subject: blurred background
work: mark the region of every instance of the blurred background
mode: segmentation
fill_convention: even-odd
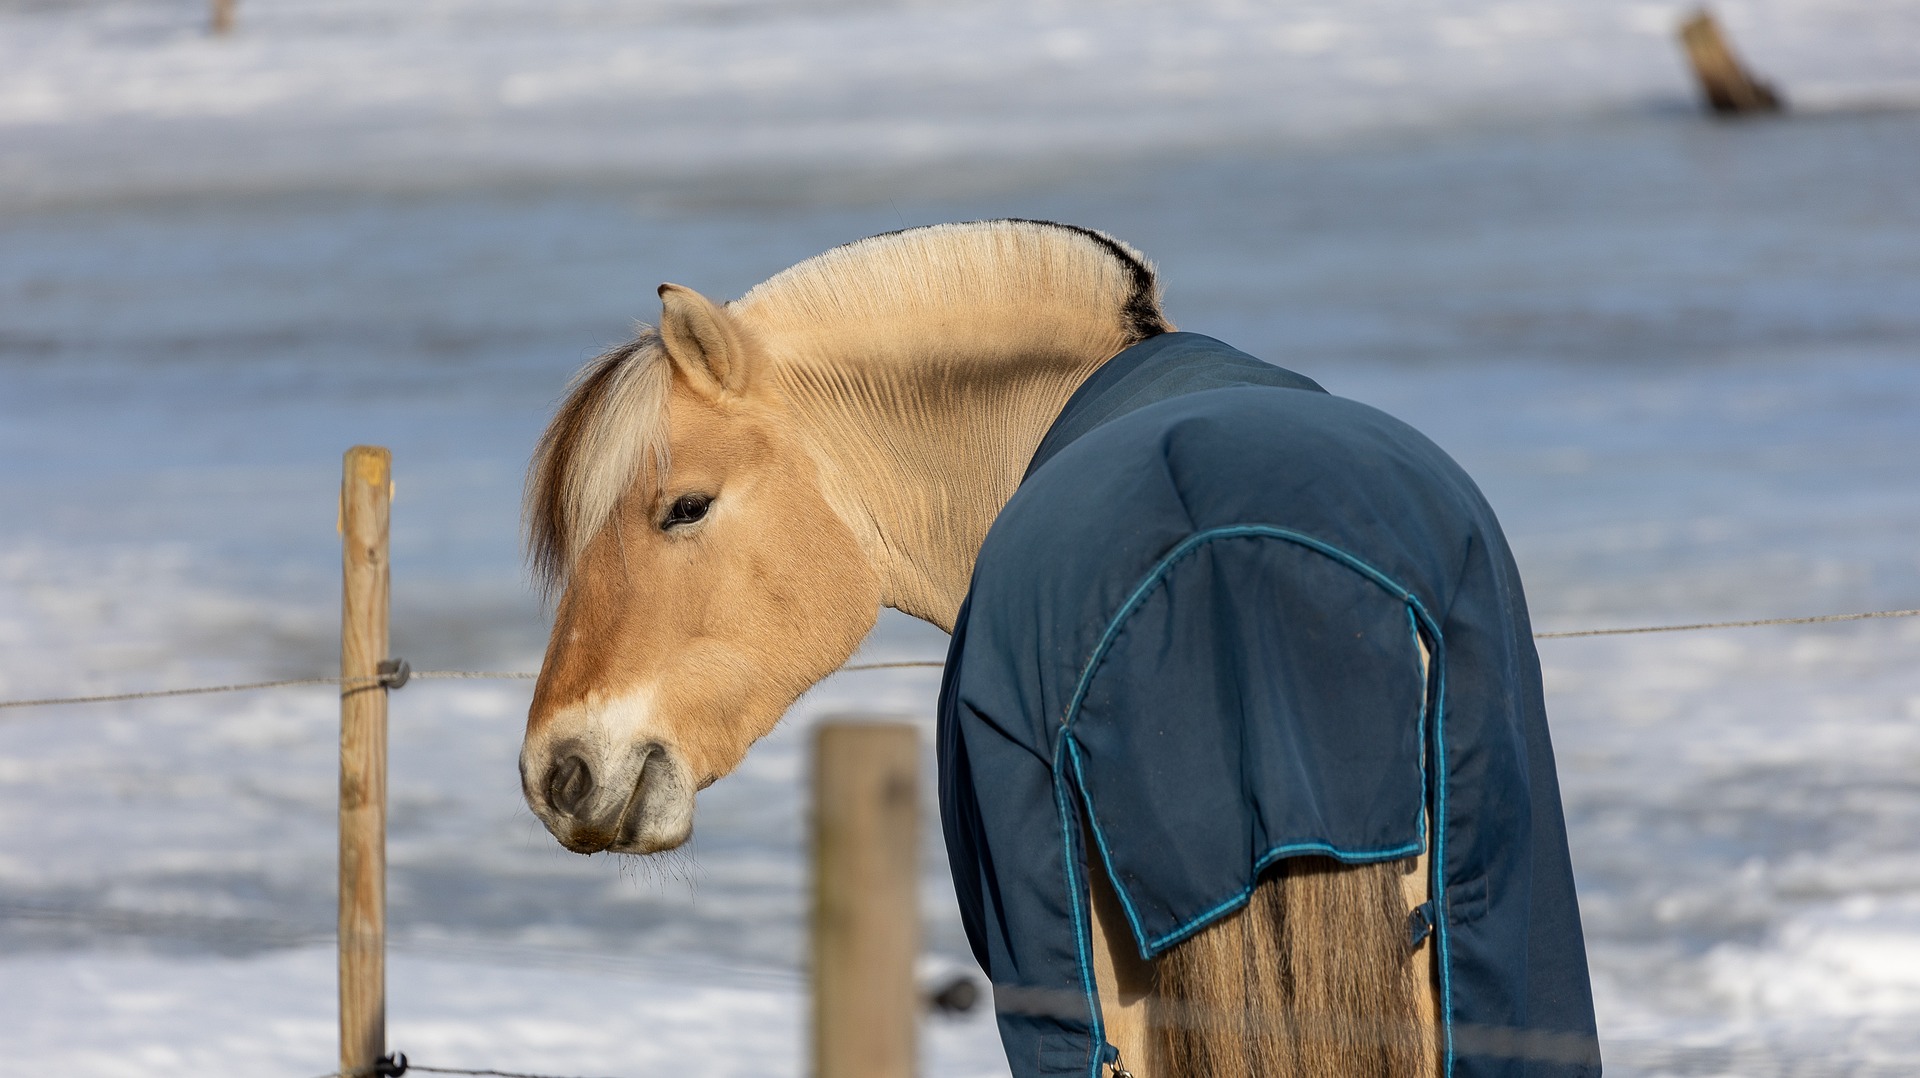
[[[238,0],[221,35],[204,0],[0,0],[0,698],[52,696],[327,673],[337,665],[339,453],[363,441],[395,450],[394,648],[417,668],[534,669],[546,626],[517,554],[517,492],[531,446],[571,371],[657,313],[654,286],[669,279],[724,298],[825,247],[903,225],[993,216],[1052,217],[1113,232],[1158,260],[1174,321],[1295,369],[1423,428],[1476,475],[1509,528],[1541,630],[1920,607],[1920,0],[1746,0],[1715,5],[1735,46],[1787,99],[1785,117],[1707,119],[1676,40],[1682,4],[1577,0]],[[1920,622],[1911,620],[1541,643],[1609,1074],[1732,1076],[1920,1074]],[[930,727],[937,670],[842,674],[817,688],[736,775],[703,794],[692,848],[649,863],[565,854],[520,805],[515,765],[527,684],[424,682],[392,699],[390,1044],[427,1063],[573,1074],[797,1075],[802,1069],[806,730],[832,711],[900,711]],[[334,1061],[335,693],[325,688],[0,714],[0,1071],[72,1075],[319,1075]],[[990,1018],[930,1022],[923,1071],[958,1078],[1006,1073]],[[930,815],[923,887],[932,966],[970,967]],[[889,614],[864,650],[869,659],[941,658],[941,633]]]

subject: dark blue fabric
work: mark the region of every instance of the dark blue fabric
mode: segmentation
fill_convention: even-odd
[[[1536,658],[1519,579],[1494,515],[1471,480],[1434,444],[1399,421],[1201,335],[1178,333],[1152,338],[1112,359],[1073,396],[1041,444],[1025,480],[989,531],[952,638],[939,711],[942,814],[961,909],[974,952],[991,979],[1014,1078],[1097,1074],[1106,1053],[1089,959],[1087,873],[1109,873],[1143,955],[1151,957],[1244,903],[1262,870],[1288,855],[1314,853],[1356,862],[1409,856],[1432,842],[1448,1075],[1473,1078],[1598,1075],[1592,1003]],[[1421,673],[1421,642],[1432,652],[1431,674]],[[1099,848],[1083,849],[1083,821]]]

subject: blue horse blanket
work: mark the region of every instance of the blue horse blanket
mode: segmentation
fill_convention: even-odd
[[[1589,980],[1535,650],[1518,574],[1494,515],[1475,485],[1443,451],[1402,422],[1205,336],[1174,332],[1136,345],[1100,368],[1068,401],[984,543],[952,639],[938,708],[942,817],[961,911],[974,953],[994,984],[999,1023],[1014,1077],[1096,1076],[1114,1055],[1104,1036],[1091,964],[1087,875],[1103,871],[1114,885],[1141,956],[1151,958],[1244,904],[1263,870],[1290,856],[1315,853],[1354,863],[1408,857],[1430,846],[1440,987],[1446,1074],[1455,1078],[1568,1078],[1600,1074]]]

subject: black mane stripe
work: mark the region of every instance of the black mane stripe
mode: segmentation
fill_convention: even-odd
[[[1172,330],[1159,306],[1157,278],[1153,270],[1137,253],[1107,234],[1094,229],[1045,219],[1015,218],[996,218],[957,223],[982,225],[1015,224],[1057,229],[1076,234],[1093,242],[1126,269],[1130,284],[1129,295],[1120,310],[1134,344]],[[951,227],[944,225],[921,225],[887,231],[838,245],[842,248],[929,228]]]
[[[1080,226],[1040,219],[1007,218],[1008,222],[1055,228],[1078,234],[1094,242],[1127,268],[1131,287],[1129,296],[1121,311],[1138,342],[1167,332],[1171,329],[1160,309],[1157,294],[1157,280],[1152,268],[1143,261],[1138,254],[1105,233]]]

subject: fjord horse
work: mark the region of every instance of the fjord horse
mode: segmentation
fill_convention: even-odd
[[[566,849],[645,854],[677,847],[691,836],[697,791],[729,774],[803,692],[847,662],[887,605],[951,631],[984,537],[1070,394],[1111,356],[1170,328],[1146,259],[1104,234],[1046,222],[1002,221],[920,228],[862,240],[793,266],[723,306],[675,284],[660,287],[661,323],[584,368],[541,441],[529,475],[526,512],[532,560],[559,602],[530,713],[520,766],[527,803]],[[1103,873],[1091,872],[1095,970],[1106,1034],[1138,1076],[1422,1076],[1436,1071],[1432,954],[1408,947],[1407,914],[1427,898],[1421,858],[1353,866],[1318,857],[1291,858],[1269,872],[1246,905],[1148,964],[1138,957]]]

